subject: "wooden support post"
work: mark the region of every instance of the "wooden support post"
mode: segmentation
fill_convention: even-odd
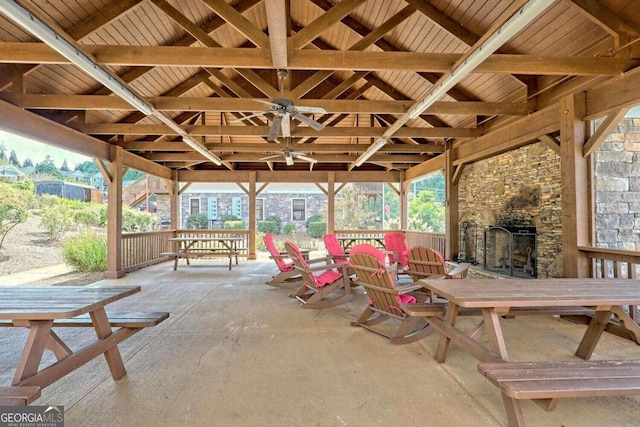
[[[587,140],[587,128],[586,123],[583,119],[586,107],[584,94],[566,96],[560,102],[560,136],[562,204],[562,241],[563,277],[588,277],[588,265],[587,258],[578,250],[578,246],[589,246],[590,226],[590,178],[589,162],[583,156],[584,145]]]
[[[122,267],[122,247],[121,243],[122,233],[122,198],[123,190],[122,185],[124,148],[116,145],[110,146],[110,162],[108,170],[109,174],[108,189],[107,237],[107,270],[105,273],[105,278],[110,279],[116,279],[122,277],[125,273]]]
[[[252,260],[256,260],[256,235],[257,229],[256,200],[257,196],[256,181],[256,172],[254,171],[249,174],[249,189],[248,193],[249,199],[249,234],[248,255],[248,259]]]
[[[400,175],[399,187],[400,221],[400,229],[405,231],[408,227],[408,194],[410,190],[411,185],[411,181],[405,179],[405,175],[402,171]]]
[[[327,220],[328,234],[334,234],[335,228],[335,172],[328,172],[327,197],[327,205],[328,210],[327,214],[328,216]]]
[[[170,182],[171,186],[169,189],[170,199],[170,215],[171,229],[178,229],[180,224],[179,223],[179,215],[180,211],[179,200],[180,193],[179,188],[178,172],[174,170],[172,173],[172,178]]]
[[[459,248],[458,233],[459,211],[458,212],[459,200],[459,189],[458,182],[459,174],[456,174],[456,170],[453,165],[452,150],[452,142],[446,142],[445,149],[445,168],[444,172],[445,178],[445,240],[446,244],[444,258],[450,260],[456,260]]]

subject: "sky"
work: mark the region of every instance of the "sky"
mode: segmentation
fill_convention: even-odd
[[[4,145],[7,158],[10,156],[12,150],[15,151],[18,161],[22,165],[25,159],[30,158],[34,165],[45,160],[46,156],[49,155],[57,168],[61,167],[65,159],[69,168],[73,170],[77,164],[87,161],[92,161],[91,158],[81,155],[49,145],[41,143],[0,130],[0,145]]]

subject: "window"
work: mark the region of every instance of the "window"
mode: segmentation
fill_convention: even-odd
[[[292,199],[292,216],[293,220],[306,220],[306,199]]]
[[[190,202],[189,210],[189,214],[191,215],[196,214],[200,214],[200,199],[198,198],[192,198],[188,201]]]
[[[264,220],[264,199],[256,199],[256,221],[260,221]]]

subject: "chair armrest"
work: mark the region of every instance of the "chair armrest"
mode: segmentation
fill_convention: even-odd
[[[396,286],[396,291],[397,289],[398,294],[403,294],[415,291],[424,288],[422,284],[415,282],[416,283],[405,284],[407,285]]]
[[[454,269],[448,272],[446,276],[449,277],[454,277],[460,275],[463,277],[467,276],[468,270],[471,265],[470,263],[461,263]]]
[[[290,259],[290,257],[285,253],[286,254],[282,254],[275,256],[277,255],[270,255],[269,258],[270,259],[274,260],[279,259]]]
[[[302,271],[313,272],[320,271],[324,271],[332,269],[338,269],[345,268],[349,265],[348,264],[343,262],[344,263],[330,263],[321,265],[314,267],[304,268],[298,267],[296,264],[295,268]]]

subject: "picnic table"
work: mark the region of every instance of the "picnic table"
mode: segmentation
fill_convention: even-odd
[[[174,257],[174,270],[177,270],[177,267],[179,258],[185,258],[188,266],[190,264],[189,257],[207,256],[224,256],[229,258],[229,271],[232,267],[232,261],[234,257],[237,266],[239,250],[237,244],[244,241],[244,237],[222,236],[213,237],[211,236],[181,236],[167,239],[178,244],[178,250],[174,252],[165,252],[161,254]],[[211,244],[220,244],[223,248],[217,248]],[[202,243],[205,245],[197,245]]]
[[[376,242],[380,248],[384,248],[385,246],[383,237],[370,237],[354,236],[349,237],[339,237],[337,238],[346,253],[354,244],[360,242]]]
[[[168,317],[169,313],[120,313],[118,321],[114,320],[104,308],[109,304],[141,291],[140,286],[97,287],[71,286],[21,286],[17,287],[0,287],[0,326],[10,327],[28,327],[29,332],[11,385],[18,386],[34,386],[45,387],[103,353],[115,381],[122,378],[126,372],[117,344],[136,333],[145,327],[155,325]],[[92,327],[97,337],[95,341],[81,349],[74,351],[53,331],[53,326],[80,327]],[[45,367],[40,367],[45,348],[51,350],[57,358],[57,362]],[[117,330],[112,330],[112,325],[118,326]]]
[[[519,308],[525,308],[532,312],[536,310],[560,314],[564,311],[570,312],[574,308],[586,307],[593,310],[593,316],[575,354],[583,359],[588,360],[591,356],[612,315],[616,316],[621,326],[628,331],[628,336],[636,342],[640,344],[640,326],[623,310],[622,305],[640,305],[640,281],[625,279],[596,279],[576,278],[480,280],[475,279],[447,280],[426,278],[418,281],[433,294],[446,299],[448,303],[444,317],[433,315],[426,318],[441,335],[435,357],[438,362],[444,363],[451,342],[455,343],[483,362],[496,362],[508,360],[507,348],[500,323],[500,317],[517,312]],[[489,349],[476,339],[474,334],[467,334],[455,327],[459,312],[466,309],[475,309],[480,311],[482,316],[482,329],[488,339]],[[420,315],[419,305],[403,304],[403,309],[411,315]]]

